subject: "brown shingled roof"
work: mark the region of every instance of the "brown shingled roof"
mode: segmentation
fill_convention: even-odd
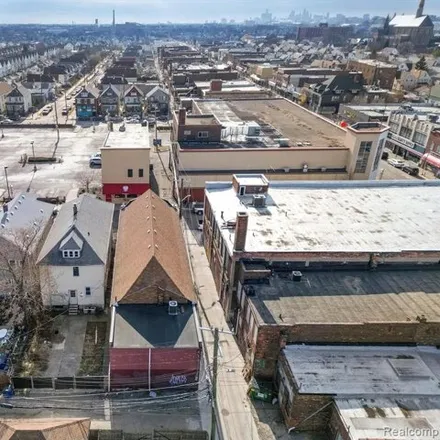
[[[113,281],[113,297],[122,303],[154,304],[174,300],[180,302],[195,301],[195,297],[186,248],[179,222],[178,214],[153,192],[149,190],[131,203],[120,215]]]
[[[34,419],[0,419],[0,440],[87,440],[89,436],[90,425],[91,421],[87,418],[39,418]]]
[[[3,95],[8,93],[13,90],[13,87],[9,84],[5,82],[0,82],[0,95]]]

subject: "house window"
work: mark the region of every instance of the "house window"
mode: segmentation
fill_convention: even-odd
[[[80,251],[78,250],[63,250],[63,258],[79,258],[80,256]]]
[[[86,287],[85,290],[85,294],[86,296],[90,296],[91,294],[91,289],[90,287]]]
[[[378,168],[379,164],[383,151],[383,147],[385,140],[386,139],[381,139],[378,146],[373,167],[373,171],[374,171]]]
[[[138,172],[138,177],[142,178],[144,175],[144,171],[143,169],[139,169]]]
[[[198,138],[208,138],[209,134],[208,131],[202,131],[198,132]]]
[[[356,173],[365,173],[367,166],[371,150],[372,144],[372,142],[362,141],[360,145],[360,147],[356,163],[355,172]]]
[[[73,267],[73,275],[74,277],[78,277],[79,275],[79,267]]]
[[[133,169],[128,169],[127,171],[127,175],[129,178],[133,177]]]

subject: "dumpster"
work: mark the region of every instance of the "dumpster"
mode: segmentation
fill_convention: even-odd
[[[271,382],[261,382],[263,381],[258,382],[253,376],[249,384],[248,393],[249,397],[254,400],[259,400],[267,402],[272,402],[274,396],[274,392],[273,387]]]

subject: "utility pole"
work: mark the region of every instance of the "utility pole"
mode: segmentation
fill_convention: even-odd
[[[182,177],[180,183],[180,188],[178,192],[179,192],[178,196],[179,204],[179,218],[182,218],[183,205],[183,201],[182,197],[183,193],[183,185],[184,181]]]
[[[65,107],[67,112],[66,117],[66,122],[67,122],[69,115],[68,103],[67,98],[67,94],[66,90],[64,94],[65,102]]]
[[[210,440],[216,440],[217,421],[216,417],[217,389],[218,362],[219,338],[219,329],[215,327],[214,334],[214,344],[213,363],[212,386],[212,401],[211,424],[211,433]]]
[[[55,99],[54,104],[55,118],[55,122],[57,134],[57,138],[54,150],[52,156],[53,157],[55,157],[60,138],[60,135],[58,121],[57,106],[56,87],[55,89]]]
[[[5,165],[4,170],[6,183],[8,194],[8,199],[11,200],[11,192],[8,179],[8,175],[7,173],[8,167],[6,166]]]

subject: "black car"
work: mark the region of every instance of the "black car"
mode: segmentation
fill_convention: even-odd
[[[417,166],[413,165],[405,165],[402,167],[402,171],[403,171],[410,175],[414,176],[418,176],[419,172],[419,168]]]

